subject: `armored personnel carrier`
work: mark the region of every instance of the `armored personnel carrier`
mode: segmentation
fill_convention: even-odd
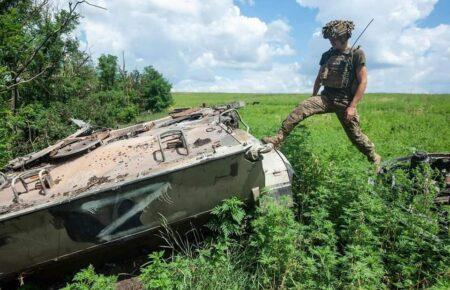
[[[170,226],[206,214],[224,199],[234,196],[251,203],[263,190],[275,196],[291,194],[291,183],[292,171],[286,158],[279,152],[263,144],[249,133],[249,128],[241,119],[237,109],[239,104],[221,106],[178,109],[165,118],[115,130],[107,129],[94,129],[85,122],[75,121],[81,128],[72,135],[43,150],[12,160],[0,173],[0,280],[46,267],[57,262],[61,263],[82,254],[108,248],[115,244],[134,246],[133,241],[147,237],[161,226],[161,216]]]

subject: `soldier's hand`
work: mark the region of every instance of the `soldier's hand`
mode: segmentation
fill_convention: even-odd
[[[345,117],[347,121],[351,121],[356,114],[356,108],[351,106],[347,107],[347,108],[345,112]]]

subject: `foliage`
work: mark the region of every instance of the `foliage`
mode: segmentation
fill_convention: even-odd
[[[2,127],[7,137],[3,144],[11,155],[15,156],[23,154],[49,146],[55,140],[62,138],[69,134],[72,130],[70,123],[66,122],[68,113],[65,107],[55,102],[50,108],[46,108],[41,104],[36,102],[21,107],[15,115],[9,112],[4,115]]]
[[[127,101],[127,99],[123,98],[123,91],[102,91],[90,94],[90,95],[83,99],[74,99],[70,100],[69,105],[71,109],[72,116],[76,118],[88,121],[98,126],[110,127],[117,125],[118,122],[124,123],[133,121],[139,112],[137,105]]]
[[[62,289],[67,290],[112,290],[116,289],[117,276],[108,276],[100,275],[96,273],[94,268],[91,264],[90,266],[82,270],[75,275],[71,283],[69,283]]]
[[[236,236],[242,234],[243,230],[243,226],[244,219],[246,215],[244,208],[243,210],[244,203],[236,197],[234,197],[224,201],[222,204],[215,207],[211,212],[213,216],[211,220],[208,225],[211,230],[217,233],[220,237],[227,238],[231,236]]]
[[[189,262],[187,259],[183,259],[179,257],[175,257],[169,264],[163,258],[164,252],[155,252],[149,256],[151,263],[147,266],[142,269],[141,272],[140,278],[143,284],[146,289],[181,289],[184,281],[184,277],[189,277],[191,273],[190,273],[188,265],[185,264]]]
[[[218,239],[207,242],[205,247],[197,249],[196,253],[190,256],[179,254],[163,259],[164,252],[156,252],[150,255],[150,263],[142,268],[140,277],[145,289],[240,289],[248,287],[253,283],[249,274],[245,272],[238,259],[239,252],[236,248],[238,245],[235,239],[239,237],[243,232],[246,216],[243,203],[238,198],[231,198],[216,207],[213,211],[213,218],[208,226],[220,235]]]
[[[150,255],[150,264],[144,267],[141,271],[140,277],[145,289],[234,289],[255,288],[253,282],[245,271],[239,268],[239,263],[236,263],[236,258],[230,253],[223,252],[219,254],[209,250],[198,251],[198,255],[194,257],[186,257],[178,255],[169,259],[163,259],[163,253],[161,252]]]
[[[386,176],[377,187],[377,193],[382,197],[386,204],[385,220],[377,226],[381,227],[382,247],[385,253],[384,258],[385,267],[389,274],[385,279],[387,283],[399,288],[410,288],[428,286],[443,276],[448,274],[450,262],[450,254],[448,224],[448,212],[433,203],[437,193],[437,188],[433,181],[435,173],[425,166],[411,172],[397,171],[391,176]]]
[[[323,261],[328,261],[324,264],[329,270],[330,284],[323,286],[324,277],[316,276],[318,272],[323,274],[323,269],[302,280],[307,286],[315,288],[337,287],[350,288],[411,288],[429,286],[436,282],[443,274],[448,272],[448,261],[450,254],[448,246],[449,236],[445,226],[446,218],[445,209],[436,206],[433,201],[436,194],[436,188],[433,184],[433,173],[426,167],[411,173],[399,170],[391,175],[376,177],[366,171],[363,163],[352,160],[351,166],[347,161],[341,167],[328,163],[313,160],[314,156],[306,153],[301,149],[309,150],[305,132],[296,132],[287,145],[286,150],[303,139],[303,145],[300,150],[292,151],[288,153],[297,170],[299,183],[296,184],[296,192],[302,195],[297,197],[300,208],[298,213],[302,226],[306,246],[303,250],[306,256],[314,259],[309,268],[313,271]],[[317,249],[327,245],[326,256],[329,260],[316,256]],[[308,181],[311,177],[309,170],[315,171],[313,184]],[[302,184],[307,184],[307,192],[303,189]],[[314,168],[318,163],[321,170]],[[392,186],[394,179],[397,185]]]
[[[117,76],[118,65],[117,64],[117,56],[111,55],[101,55],[98,59],[98,64],[97,68],[99,75],[99,80],[102,90],[109,90],[113,89],[116,82]]]
[[[144,68],[144,70],[140,77],[141,79],[141,87],[139,91],[142,97],[143,106],[145,110],[152,110],[158,112],[172,104],[173,100],[170,91],[172,87],[170,83],[157,71],[153,67],[149,66]]]
[[[48,1],[10,1],[10,6],[5,8],[0,19],[0,65],[6,72],[5,86],[12,89],[0,88],[0,94],[2,98],[10,97],[13,93],[15,102],[10,104],[13,111],[21,105],[37,101],[47,103],[65,97],[58,95],[59,81],[64,74],[65,64],[69,64],[80,56],[85,57],[78,49],[78,41],[70,35],[78,23],[79,15],[73,11],[63,9],[57,10],[52,10]]]
[[[0,113],[3,117],[0,124],[0,165],[5,164],[7,160],[42,148],[65,136],[74,130],[70,125],[70,118],[75,118],[89,120],[94,126],[113,127],[121,123],[133,122],[142,110],[153,111],[160,111],[172,104],[171,85],[155,68],[147,67],[143,72],[135,71],[128,73],[122,70],[118,76],[117,57],[112,55],[100,55],[96,68],[88,54],[80,50],[78,40],[73,36],[80,17],[75,6],[84,5],[83,1],[74,2],[65,9],[57,9],[47,0],[27,1],[10,1],[0,4]]]
[[[257,209],[254,219],[251,223],[252,234],[249,239],[250,248],[248,257],[256,262],[255,274],[258,278],[260,286],[264,288],[279,288],[295,286],[295,274],[299,271],[298,254],[298,249],[301,238],[300,225],[295,221],[293,211],[285,205],[288,203],[274,201],[269,197],[263,197],[260,201],[260,205]]]
[[[12,154],[10,145],[11,143],[11,137],[12,137],[8,129],[7,128],[7,121],[10,117],[10,111],[6,109],[2,106],[0,106],[0,164],[5,164],[10,158]]]

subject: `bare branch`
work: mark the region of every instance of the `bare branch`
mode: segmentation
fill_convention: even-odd
[[[34,6],[33,9],[28,16],[21,21],[23,26],[24,25],[38,12],[41,11],[44,7],[45,6],[49,3],[49,0],[43,0],[41,3]]]
[[[74,6],[70,1],[69,6],[69,12],[67,17],[63,22],[60,27],[51,33],[47,35],[40,45],[36,48],[28,59],[24,64],[18,71],[14,73],[15,78],[18,78],[25,70],[30,64],[36,56],[37,54],[44,46],[50,39],[58,35],[60,31],[66,27],[69,23],[70,20],[73,20],[74,14],[76,9],[78,5],[82,4],[86,4],[95,7],[97,7],[97,5],[92,4],[85,0],[81,0],[83,1],[77,1]],[[105,9],[105,8],[98,6],[98,8]]]
[[[77,64],[76,68],[78,69],[80,68],[87,63],[90,59],[91,58],[90,55],[88,55],[78,64]]]
[[[32,81],[42,75],[48,68],[49,67],[46,67],[40,72],[34,76],[26,80],[23,80],[6,87],[6,88],[0,91],[0,93],[3,93],[12,89],[13,88],[18,86],[24,83],[27,83]]]
[[[105,10],[107,10],[107,8],[94,4],[91,3],[87,1],[84,1],[84,3],[90,6],[94,6],[93,7]]]

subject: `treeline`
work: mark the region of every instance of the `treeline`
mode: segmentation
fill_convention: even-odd
[[[37,1],[25,0],[14,0],[0,2],[0,113],[1,117],[0,132],[0,165],[4,164],[8,159],[47,146],[56,140],[65,136],[74,130],[70,118],[82,119],[98,126],[110,127],[120,123],[132,122],[141,111],[160,111],[172,104],[171,85],[153,66],[147,66],[142,70],[126,71],[124,66],[119,67],[117,55],[101,55],[95,63],[87,52],[81,49],[79,40],[73,35],[81,16],[77,11],[80,5],[88,5],[83,1],[78,1],[64,9],[56,8],[46,0]]]

